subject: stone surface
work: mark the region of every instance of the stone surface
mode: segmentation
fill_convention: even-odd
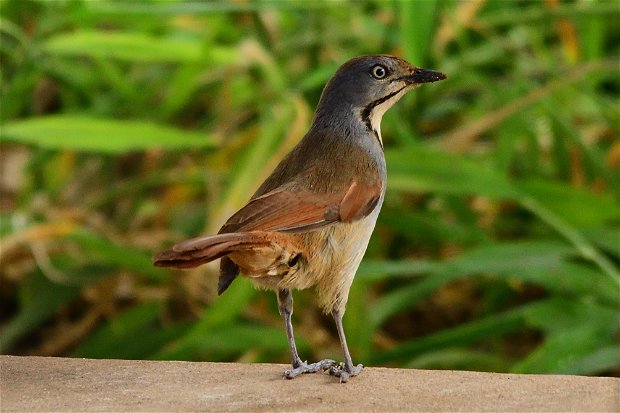
[[[508,411],[515,412],[620,411],[620,379],[553,375],[523,375],[452,371],[434,371],[376,368],[366,368],[362,374],[343,384],[326,374],[307,375],[291,380],[282,379],[284,365],[150,361],[100,360],[33,357],[0,356],[0,408],[1,412],[22,411],[78,411],[89,412],[112,411],[248,411],[361,411]]]

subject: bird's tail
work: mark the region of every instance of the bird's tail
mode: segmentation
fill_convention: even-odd
[[[243,232],[239,233],[229,233],[191,239],[180,243],[167,250],[155,255],[154,260],[154,265],[158,267],[170,267],[184,269],[193,268],[235,252],[270,246],[271,242],[265,238],[264,233],[256,232]]]

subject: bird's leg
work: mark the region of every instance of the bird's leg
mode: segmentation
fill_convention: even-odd
[[[344,356],[344,362],[339,366],[332,366],[330,369],[330,374],[339,377],[341,382],[343,383],[347,382],[350,377],[359,375],[362,371],[364,366],[361,364],[354,366],[348,348],[342,321],[344,312],[340,310],[334,309],[332,312],[332,317],[334,318]]]
[[[328,359],[322,360],[316,363],[308,364],[300,359],[297,351],[293,333],[291,318],[293,310],[293,304],[292,293],[290,289],[279,289],[277,294],[278,298],[278,306],[279,312],[284,321],[288,341],[292,359],[292,369],[285,370],[284,375],[287,379],[291,379],[305,373],[312,373],[329,369],[335,365],[335,361]]]

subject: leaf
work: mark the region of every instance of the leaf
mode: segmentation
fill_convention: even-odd
[[[190,148],[207,147],[213,146],[212,138],[206,134],[181,130],[145,121],[114,120],[75,115],[58,115],[52,116],[31,118],[7,123],[2,129],[2,138],[12,141],[42,147],[47,149],[70,150],[116,154],[135,150],[162,149],[178,150]]]
[[[512,371],[516,373],[556,373],[570,369],[575,360],[585,357],[600,348],[613,344],[615,340],[614,336],[618,333],[617,320],[617,307],[606,307],[583,301],[554,299],[549,301],[549,305],[530,311],[526,316],[526,323],[530,326],[544,330],[547,334],[542,345],[513,367]]]
[[[618,272],[610,261],[591,245],[579,230],[579,225],[594,225],[618,218],[619,211],[610,194],[598,196],[585,191],[571,188],[568,184],[552,184],[542,181],[514,182],[507,179],[481,161],[476,162],[463,156],[449,155],[436,152],[420,146],[386,152],[386,159],[390,167],[388,187],[403,191],[424,191],[460,195],[474,194],[481,195],[494,199],[511,199],[516,201],[572,243],[583,257],[593,261],[612,279],[618,279]],[[567,207],[574,203],[577,207]],[[567,217],[571,222],[564,222]]]
[[[405,51],[405,57],[414,64],[424,66],[427,60],[428,49],[432,43],[433,34],[437,26],[436,18],[439,2],[436,0],[427,0],[423,1],[403,1],[395,3],[399,7],[398,15],[400,16],[401,36],[401,41]]]
[[[508,361],[498,354],[458,347],[448,347],[448,348],[431,351],[415,357],[406,364],[406,368],[429,369],[474,370],[483,371],[500,372],[508,370]]]
[[[238,318],[241,313],[256,294],[256,292],[251,283],[243,279],[238,279],[227,290],[225,296],[220,297],[213,302],[206,308],[200,319],[192,327],[188,332],[164,348],[157,356],[158,359],[171,359],[182,358],[183,355],[193,351],[192,349],[199,348],[206,339],[214,336],[214,332],[223,327],[228,326],[235,325]]]
[[[587,325],[574,325],[572,328],[559,331],[549,335],[545,339],[543,344],[530,354],[511,368],[511,372],[520,374],[535,373],[557,373],[568,368],[575,358],[582,357],[586,354],[590,353],[607,341],[600,338],[598,329]]]
[[[442,245],[448,240],[460,244],[472,244],[487,241],[487,237],[476,222],[466,223],[453,219],[449,220],[436,213],[432,214],[422,210],[410,211],[404,210],[402,207],[397,209],[392,206],[385,205],[379,217],[379,224],[386,226],[401,235],[408,238],[416,245],[423,245],[433,247]]]
[[[148,358],[157,351],[166,343],[186,330],[190,326],[183,323],[170,325],[163,328],[159,327],[157,321],[161,311],[161,304],[154,302],[148,302],[135,306],[120,314],[116,315],[81,343],[72,355],[76,357],[102,358],[141,359]]]
[[[605,227],[587,228],[583,229],[584,235],[600,248],[611,254],[615,255],[616,258],[620,258],[620,222]]]
[[[385,276],[374,275],[372,279],[379,279],[392,275],[400,276],[428,274],[425,278],[412,285],[405,285],[392,292],[383,294],[376,304],[371,316],[373,325],[378,326],[395,314],[408,308],[429,295],[447,282],[473,275],[508,276],[514,279],[519,279],[522,273],[528,274],[535,271],[538,276],[550,270],[559,268],[563,260],[575,252],[574,248],[561,243],[550,241],[534,241],[532,242],[515,242],[492,245],[486,245],[472,249],[447,262],[403,261],[386,263],[383,267],[379,264],[367,267],[362,266],[362,277],[370,279],[369,270],[374,270]],[[560,272],[557,278],[552,278],[559,288],[567,284],[557,282],[561,276]],[[607,287],[610,283],[603,277],[599,277],[604,286]],[[579,286],[582,279],[579,275],[575,275]],[[532,281],[537,279],[530,275],[526,280]]]
[[[80,247],[84,249],[84,255],[89,257],[93,261],[108,265],[113,265],[120,269],[128,269],[147,276],[155,280],[162,280],[166,278],[166,273],[160,269],[153,267],[152,263],[151,254],[147,254],[143,251],[130,247],[116,244],[106,239],[100,237],[84,229],[78,229],[68,235],[68,238],[76,242]]]
[[[602,343],[612,343],[614,331],[618,330],[615,324],[616,311],[613,309],[568,299],[550,298],[521,306],[466,323],[453,328],[411,340],[382,353],[378,353],[373,359],[373,363],[383,363],[394,360],[405,360],[430,350],[436,351],[442,348],[476,343],[489,338],[499,336],[528,327],[540,328],[552,332],[545,344],[512,369],[517,372],[557,372],[574,357],[587,354]],[[593,317],[597,317],[596,322],[592,323]]]
[[[509,181],[497,171],[481,162],[461,156],[447,154],[420,146],[414,147],[409,147],[386,151],[386,160],[388,167],[388,188],[392,190],[426,192],[466,195],[476,194],[487,196],[494,199],[511,198],[517,195]]]
[[[443,347],[461,346],[478,342],[486,338],[500,336],[523,328],[525,324],[525,315],[534,308],[544,306],[547,302],[538,302],[512,309],[467,323],[459,326],[405,342],[389,350],[376,354],[372,359],[372,364],[381,364],[395,360],[409,360],[414,356],[430,350],[436,350]]]
[[[586,375],[601,375],[608,371],[614,370],[620,367],[620,345],[614,344],[613,345],[603,346],[596,349],[595,350],[580,357],[573,358],[570,362],[563,366],[559,367],[557,372],[561,374]]]
[[[533,197],[525,195],[520,197],[519,201],[521,205],[539,217],[544,222],[551,227],[574,245],[576,249],[582,257],[593,262],[613,281],[616,286],[615,289],[620,288],[620,274],[614,263],[591,243],[578,228],[571,225],[559,216],[539,202]]]
[[[542,330],[550,334],[562,333],[571,331],[581,326],[588,326],[595,329],[601,333],[596,336],[604,340],[612,340],[614,333],[618,330],[617,321],[618,314],[616,306],[607,306],[591,302],[585,299],[579,300],[555,297],[547,300],[547,304],[543,307],[529,311],[525,320],[529,326]]]
[[[568,185],[539,180],[529,180],[516,184],[520,192],[534,198],[542,205],[569,224],[577,228],[598,226],[613,220],[620,220],[620,209],[616,201],[611,193],[596,194],[586,190],[572,187]]]
[[[347,304],[347,310],[344,316],[343,323],[349,343],[349,349],[359,362],[366,362],[370,357],[373,351],[373,329],[369,328],[373,306],[369,306],[367,292],[370,286],[368,282],[360,281],[355,280],[350,289]]]
[[[361,279],[373,281],[378,281],[387,278],[401,277],[406,278],[416,275],[416,276],[427,274],[435,269],[436,264],[433,262],[421,260],[384,261],[378,260],[364,260],[361,264],[356,274],[356,279]]]
[[[175,358],[186,359],[198,358],[213,360],[230,359],[241,353],[252,351],[265,351],[282,354],[288,352],[288,345],[284,329],[262,325],[242,323],[234,323],[228,326],[221,326],[210,331],[199,340],[195,341],[176,354]],[[296,342],[299,351],[304,352],[308,350],[307,342],[300,336],[296,336]]]
[[[472,249],[445,263],[445,267],[438,271],[443,272],[458,272],[462,274],[490,274],[505,273],[518,274],[521,268],[534,268],[547,269],[558,265],[562,259],[566,258],[575,253],[575,249],[566,244],[552,241],[538,240],[537,241],[507,242],[499,244],[486,245]]]
[[[0,337],[0,353],[5,353],[13,347],[17,341],[26,335],[40,324],[53,316],[57,310],[79,294],[80,290],[79,286],[57,284],[52,282],[43,275],[40,271],[35,271],[27,280],[22,283],[20,290],[26,296],[22,299],[18,313],[5,324],[1,328],[2,333]]]
[[[143,63],[155,63],[176,62],[180,63],[197,62],[208,62],[212,65],[225,64],[237,61],[238,55],[235,49],[220,47],[204,48],[199,40],[192,41],[177,38],[154,36],[144,33],[132,32],[94,31],[81,30],[74,32],[55,36],[47,40],[43,45],[43,49],[48,53],[60,56],[83,56],[103,58],[112,58]]]

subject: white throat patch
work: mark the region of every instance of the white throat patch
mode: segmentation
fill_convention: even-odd
[[[381,132],[381,121],[383,116],[388,109],[392,106],[407,92],[409,88],[405,87],[396,94],[385,101],[374,107],[372,109],[368,117],[370,124],[371,129],[375,132],[379,140],[382,147],[383,147],[383,142]]]

